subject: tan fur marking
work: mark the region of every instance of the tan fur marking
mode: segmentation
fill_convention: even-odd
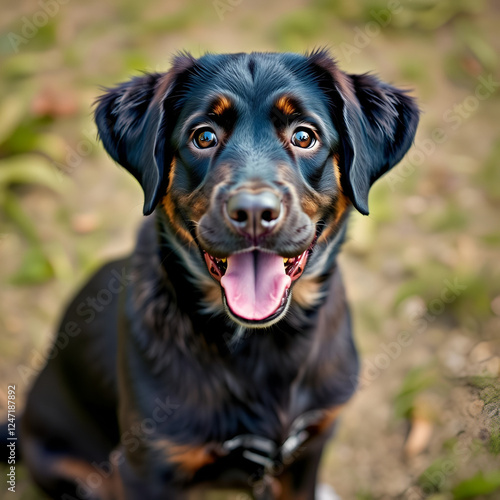
[[[160,203],[164,209],[172,225],[176,230],[179,235],[188,243],[192,243],[194,241],[190,233],[176,222],[177,220],[177,212],[174,201],[173,202],[171,187],[174,181],[176,165],[175,157],[174,159],[172,159],[169,175],[169,188],[166,195],[162,199]]]
[[[320,285],[315,278],[308,278],[307,276],[303,276],[298,280],[297,280],[293,288],[292,299],[302,308],[306,309],[315,305],[321,299]]]
[[[182,207],[190,211],[190,216],[193,221],[198,222],[199,220],[208,209],[209,201],[205,195],[197,190],[187,194],[181,194],[175,193],[174,183],[175,179],[176,162],[174,157],[171,163],[169,175],[169,186],[166,193],[161,202],[172,224],[180,231],[184,231],[184,235],[189,242],[193,241],[191,235],[185,230],[175,223],[178,218],[178,207]]]
[[[286,96],[282,96],[277,100],[275,105],[277,109],[283,113],[285,115],[293,115],[296,111],[296,109],[292,102],[290,98]]]
[[[306,197],[308,198],[303,198],[301,201],[301,205],[302,209],[310,218],[314,218],[317,214],[319,207],[318,203],[314,200],[312,198]]]
[[[344,407],[346,405],[337,405],[327,410],[323,419],[318,425],[319,433],[323,432],[330,428],[333,424]]]
[[[316,193],[312,191],[309,191],[299,197],[302,210],[314,221],[318,219],[320,210],[324,207],[328,206],[330,202],[329,196]]]
[[[213,281],[213,285],[205,287],[204,292],[203,302],[207,308],[213,311],[218,311],[223,305],[222,301],[221,292],[220,286]]]
[[[176,223],[176,211],[175,206],[171,198],[170,192],[162,199],[161,204],[165,210],[173,226],[177,232],[177,234],[181,236],[187,243],[191,243],[194,241],[190,233],[185,229]]]
[[[318,240],[318,243],[326,241],[331,235],[337,225],[341,220],[346,211],[349,207],[351,203],[349,199],[343,192],[340,179],[341,175],[340,170],[338,165],[339,161],[338,155],[334,155],[333,162],[334,173],[336,180],[338,192],[335,202],[335,218],[333,223],[322,232],[321,236]]]
[[[223,96],[219,96],[215,102],[212,107],[212,112],[217,115],[219,116],[221,115],[226,111],[231,108],[232,104],[230,100],[227,97]]]
[[[187,473],[192,475],[193,474],[202,467],[213,463],[216,459],[216,455],[212,452],[208,446],[177,445],[166,440],[162,440],[162,445],[168,457],[168,461],[177,465]]]
[[[172,186],[174,180],[176,168],[177,166],[175,157],[173,157],[170,166],[169,175],[169,179],[168,186]]]
[[[82,460],[80,460],[73,458],[67,457],[65,458],[57,459],[53,465],[53,469],[56,473],[61,475],[63,477],[70,479],[85,478],[89,474],[94,471],[90,464]]]
[[[350,201],[343,193],[339,193],[339,196],[336,202],[336,212],[335,223],[338,223],[342,217],[349,206],[350,205]]]
[[[339,161],[338,155],[334,155],[333,162],[334,172],[337,184],[338,190],[338,195],[336,203],[336,214],[335,223],[338,223],[344,213],[350,204],[350,200],[344,195],[341,185],[341,181],[340,179],[341,175],[340,170],[338,165]]]
[[[180,198],[179,202],[186,206],[189,206],[192,213],[192,220],[198,221],[205,214],[208,209],[208,199],[206,196],[195,191],[191,195],[184,197]]]
[[[52,470],[62,478],[73,481],[80,480],[86,484],[90,475],[96,473],[96,469],[89,463],[83,460],[71,457],[57,458],[52,465]],[[102,480],[96,488],[95,492],[104,500],[119,500],[124,498],[122,484],[119,476],[114,469],[109,477],[103,477]]]
[[[322,232],[321,235],[318,239],[317,243],[322,243],[328,240],[332,233],[334,228],[332,227],[334,226],[328,226],[330,227],[326,227]]]

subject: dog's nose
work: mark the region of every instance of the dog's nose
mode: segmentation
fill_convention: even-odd
[[[279,220],[281,213],[281,199],[272,191],[268,190],[264,190],[256,192],[241,190],[232,195],[227,202],[227,215],[231,223],[238,231],[251,237],[256,238],[272,230]]]

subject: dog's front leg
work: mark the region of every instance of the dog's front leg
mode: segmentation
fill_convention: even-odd
[[[331,432],[325,432],[316,436],[306,443],[299,453],[295,460],[276,478],[279,482],[277,500],[316,500],[316,485],[318,469],[325,444],[331,435]]]

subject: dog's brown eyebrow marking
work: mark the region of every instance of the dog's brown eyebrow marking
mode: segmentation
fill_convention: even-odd
[[[275,106],[281,113],[286,116],[290,116],[298,112],[297,107],[293,99],[287,96],[282,96],[276,101]]]
[[[225,96],[218,96],[213,102],[211,106],[211,110],[210,112],[218,116],[221,116],[226,112],[232,108],[232,103],[230,99]]]

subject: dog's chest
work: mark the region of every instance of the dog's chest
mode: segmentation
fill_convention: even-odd
[[[212,369],[212,373],[203,380],[200,388],[208,400],[215,402],[212,407],[214,424],[212,428],[211,436],[206,436],[218,441],[230,439],[239,434],[248,434],[261,436],[279,442],[286,439],[291,425],[295,418],[308,409],[313,395],[311,389],[307,387],[302,379],[303,371],[293,355],[284,349],[280,351],[267,347],[265,354],[257,350],[244,350],[222,364],[216,372]],[[219,427],[218,422],[225,423]]]
[[[186,408],[175,422],[171,421],[169,431],[174,433],[166,442],[170,443],[181,434],[178,424],[185,430],[189,429],[189,442],[179,445],[169,444],[168,456],[170,461],[190,473],[208,469],[212,478],[218,469],[259,470],[264,463],[270,466],[285,459],[289,460],[305,441],[331,422],[331,416],[322,410],[311,411],[311,403],[317,396],[302,383],[300,370],[292,369],[284,359],[281,364],[259,365],[249,359],[236,367],[231,364],[207,375],[198,387],[198,406],[195,412]]]

